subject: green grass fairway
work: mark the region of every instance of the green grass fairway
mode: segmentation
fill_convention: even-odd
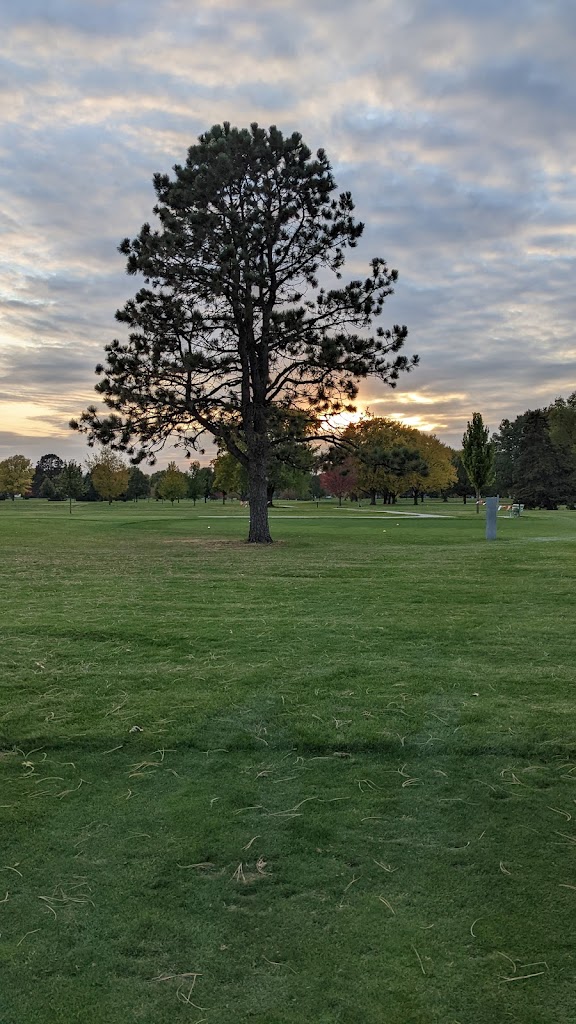
[[[0,712],[0,1024],[244,1024],[568,1024],[576,1021],[576,681],[576,512],[526,513],[521,520],[499,519],[499,540],[486,543],[483,517],[457,503],[418,508],[452,518],[412,519],[410,504],[387,510],[284,502],[272,513],[273,547],[246,546],[247,513],[237,505],[76,505],[70,517],[65,504],[0,502],[2,698]]]

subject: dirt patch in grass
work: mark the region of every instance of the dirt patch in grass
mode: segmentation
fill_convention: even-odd
[[[229,538],[173,538],[162,541],[163,544],[171,545],[186,544],[212,549],[229,548],[261,550],[265,549],[267,550],[285,545],[286,541],[276,541],[272,544],[250,544],[245,540],[241,540]]]
[[[162,543],[168,545],[190,545],[213,550],[224,548],[245,548],[248,542],[235,539],[190,538],[165,539]]]

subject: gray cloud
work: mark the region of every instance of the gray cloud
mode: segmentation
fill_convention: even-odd
[[[21,454],[28,458],[34,464],[40,459],[43,454],[51,453],[58,454],[61,458],[77,461],[82,463],[86,457],[86,446],[78,435],[69,434],[63,437],[56,436],[48,430],[44,434],[34,435],[28,435],[3,429],[0,433],[0,462],[14,454]]]
[[[145,1],[138,3],[120,3],[116,0],[93,0],[89,5],[79,5],[72,0],[50,0],[48,5],[45,0],[27,0],[25,13],[19,0],[4,0],[2,15],[5,26],[21,26],[24,14],[26,22],[39,30],[51,27],[77,30],[82,33],[100,35],[104,37],[130,36],[135,32],[140,32],[148,25],[153,24],[155,5]]]
[[[218,121],[277,123],[286,131],[301,130],[311,147],[326,146],[341,188],[351,189],[367,232],[350,263],[351,274],[376,253],[401,271],[397,291],[386,308],[385,320],[409,324],[408,351],[420,352],[422,365],[392,392],[367,381],[361,394],[380,413],[422,416],[444,439],[457,444],[472,410],[479,409],[494,429],[500,420],[576,387],[576,300],[573,284],[576,255],[576,126],[574,122],[576,10],[571,0],[525,0],[520,14],[516,0],[358,0],[356,5],[334,0],[200,0],[192,6],[185,0],[29,1],[26,5],[5,0],[0,18],[3,118],[0,173],[0,327],[0,416],[23,403],[30,405],[20,434],[7,428],[0,445],[37,446],[36,430],[44,416],[47,450],[61,444],[82,445],[77,437],[64,441],[62,424],[90,400],[94,365],[117,330],[113,313],[135,289],[115,246],[152,216],[151,174],[180,162],[198,133]]]

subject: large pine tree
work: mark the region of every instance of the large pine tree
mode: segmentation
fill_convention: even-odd
[[[269,426],[273,408],[304,408],[312,419],[331,409],[349,408],[357,393],[357,381],[370,374],[393,386],[400,372],[417,362],[399,354],[408,330],[396,324],[389,330],[374,325],[398,275],[380,258],[373,259],[366,277],[333,287],[320,287],[318,279],[340,278],[346,250],[356,245],[364,226],[354,220],[351,193],[335,194],[336,186],[326,154],[320,149],[314,159],[298,133],[285,138],[277,128],[236,129],[226,123],[212,128],[189,151],[185,165],[174,167],[174,177],[155,175],[157,231],[145,223],[137,238],[121,243],[129,274],[142,274],[145,284],[116,316],[129,330],[128,341],[114,340],[106,349],[106,365],[96,369],[103,376],[96,389],[113,412],[103,419],[92,406],[75,425],[95,440],[128,452],[135,461],[148,457],[172,434],[185,449],[195,448],[203,431],[210,432],[246,469],[249,482],[250,542],[270,542],[267,514],[268,465],[276,443]]]

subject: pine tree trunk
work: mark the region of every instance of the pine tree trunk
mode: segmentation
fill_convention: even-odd
[[[268,514],[268,491],[266,467],[264,458],[252,457],[250,461],[248,472],[249,480],[249,502],[250,518],[248,543],[272,543],[272,538],[269,531]]]
[[[418,504],[418,494],[417,490],[414,490],[413,495],[413,503],[416,507]]]
[[[375,506],[376,504],[376,491],[371,489],[370,494],[370,506]]]
[[[480,508],[480,491],[478,488],[476,491],[476,513],[479,514]]]

